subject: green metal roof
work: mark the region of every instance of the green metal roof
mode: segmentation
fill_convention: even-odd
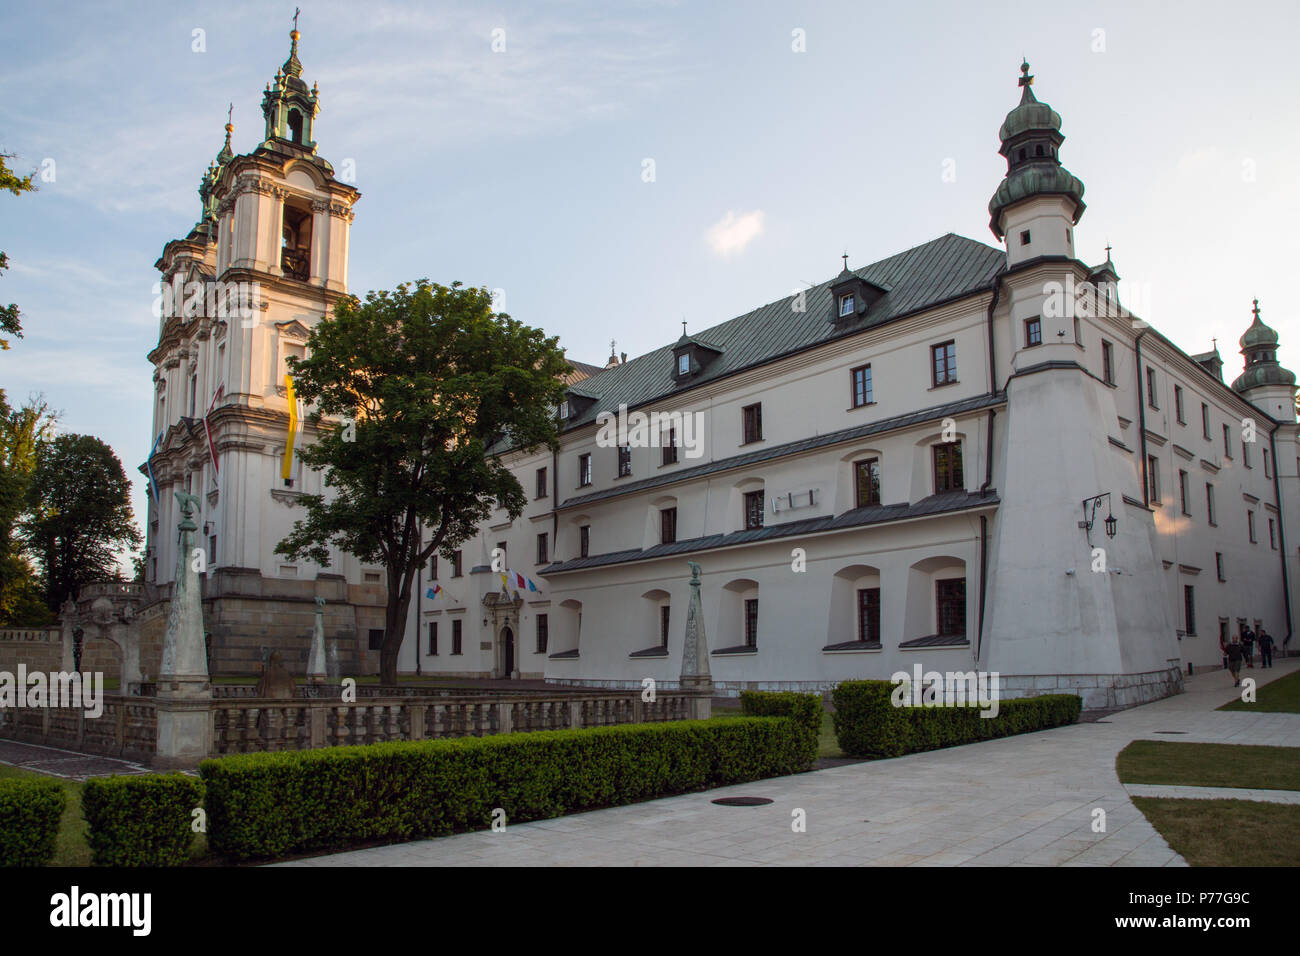
[[[914,314],[945,302],[990,289],[996,276],[1005,268],[1005,253],[1001,250],[952,233],[853,271],[859,278],[888,290],[864,316],[832,323],[831,287],[844,278],[842,273],[803,292],[805,311],[795,312],[796,296],[781,299],[689,337],[722,353],[701,372],[682,383],[675,381],[672,355],[674,345],[668,345],[600,372],[581,383],[584,393],[600,395],[597,402],[566,423],[566,430],[594,422],[599,411],[616,411],[621,403],[635,408],[797,352]]]

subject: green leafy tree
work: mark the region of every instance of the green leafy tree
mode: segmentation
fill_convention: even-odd
[[[489,292],[454,283],[449,287],[423,281],[338,302],[334,314],[315,326],[307,344],[308,358],[292,362],[297,394],[315,406],[309,419],[321,429],[318,439],[299,453],[308,466],[323,471],[329,495],[304,495],[306,513],[276,550],[291,559],[305,557],[328,567],[330,546],[386,568],[387,588],[385,634],[381,652],[381,681],[394,684],[416,571],[436,552],[448,557],[500,506],[516,519],[527,501],[521,485],[499,459],[504,437],[512,448],[558,447],[553,407],[563,398],[562,375],[571,370],[554,338],[492,310]],[[322,427],[323,418],[343,419],[351,425]]]
[[[130,503],[130,485],[119,459],[105,442],[90,435],[66,434],[40,445],[28,495],[29,514],[22,528],[31,552],[39,559],[45,579],[45,599],[48,607],[55,610],[70,594],[75,596],[88,582],[119,579],[118,552],[141,545],[141,535],[135,526]]]
[[[57,418],[40,396],[32,396],[22,408],[12,409],[0,390],[0,626],[35,626],[46,622],[49,614],[42,597],[43,587],[32,566],[23,554],[24,542],[18,533],[19,523],[27,507],[29,490],[40,446],[51,438]]]
[[[6,190],[16,195],[35,190],[32,174],[21,178],[10,170],[6,161],[12,158],[14,154],[0,153],[0,190]],[[21,338],[20,312],[16,304],[0,305],[0,332]],[[5,253],[0,250],[0,273],[8,268],[8,261]],[[0,349],[8,349],[9,345],[7,339],[0,339]]]

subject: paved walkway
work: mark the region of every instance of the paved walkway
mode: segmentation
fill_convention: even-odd
[[[68,779],[83,781],[89,777],[119,774],[140,774],[154,772],[141,764],[117,758],[93,755],[4,739],[0,739],[0,763]]]
[[[1126,789],[1130,797],[1146,797],[1192,799],[1232,799],[1289,804],[1300,804],[1300,791],[1167,785],[1127,784]]]
[[[1188,681],[1186,693],[1089,723],[888,760],[869,762],[508,827],[503,832],[481,831],[299,860],[280,865],[334,866],[421,865],[674,865],[701,866],[771,865],[1053,865],[1186,866],[1134,806],[1114,770],[1115,755],[1134,738],[1300,746],[1300,714],[1215,711],[1235,694],[1227,671],[1207,671]],[[739,795],[768,797],[775,802],[759,807],[717,807],[711,800]],[[1292,672],[1300,663],[1291,659],[1271,671],[1251,673],[1261,683]],[[806,813],[806,833],[791,830],[796,809]],[[1091,830],[1097,809],[1105,811],[1105,832]]]

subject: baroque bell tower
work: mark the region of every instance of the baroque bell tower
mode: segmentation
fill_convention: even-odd
[[[320,109],[318,89],[303,81],[296,16],[288,56],[263,93],[264,138],[252,151],[237,155],[231,144],[233,124],[227,120],[225,145],[202,178],[200,221],[186,238],[168,243],[158,263],[164,289],[184,294],[164,297],[159,342],[150,355],[158,385],[151,457],[141,471],[152,475],[146,580],[167,598],[176,562],[174,490],[200,495],[204,604],[214,673],[256,673],[271,649],[279,650],[291,671],[304,664],[317,596],[327,600],[327,631],[339,637],[339,659],[350,666],[362,665],[355,635],[383,622],[382,592],[353,557],[332,551],[330,567],[286,559],[274,551],[303,512],[301,496],[327,493],[320,476],[303,466],[295,451],[315,439],[301,408],[294,407],[297,431],[292,433],[287,359],[305,356],[308,333],[347,294],[348,240],[358,190],[336,177],[334,167],[317,153],[315,121]]]

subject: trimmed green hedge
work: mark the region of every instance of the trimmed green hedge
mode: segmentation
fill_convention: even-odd
[[[93,778],[86,781],[82,798],[83,814],[89,826],[88,840],[94,866],[173,866],[185,863],[189,859],[193,838],[193,811],[203,805],[204,786],[200,780],[179,773]]]
[[[824,709],[822,696],[816,693],[743,691],[740,696],[742,714],[749,716],[778,716],[791,718],[805,730],[808,738],[806,742],[810,763],[817,759]]]
[[[1080,714],[1081,699],[1074,695],[1049,695],[1000,701],[997,717],[981,718],[979,706],[947,707],[894,706],[890,699],[897,685],[889,680],[843,682],[831,692],[834,706],[833,724],[839,745],[844,752],[858,757],[889,757],[1029,732],[1074,723]]]
[[[64,787],[59,781],[47,779],[0,779],[0,867],[41,866],[48,864],[54,857],[57,837],[66,799]]]
[[[737,717],[415,742],[402,742],[302,751],[236,755],[204,761],[199,768],[206,785],[210,849],[229,859],[267,858],[370,841],[414,839],[491,825],[494,808],[504,809],[508,824],[802,771],[811,765],[801,728],[787,718]]]

